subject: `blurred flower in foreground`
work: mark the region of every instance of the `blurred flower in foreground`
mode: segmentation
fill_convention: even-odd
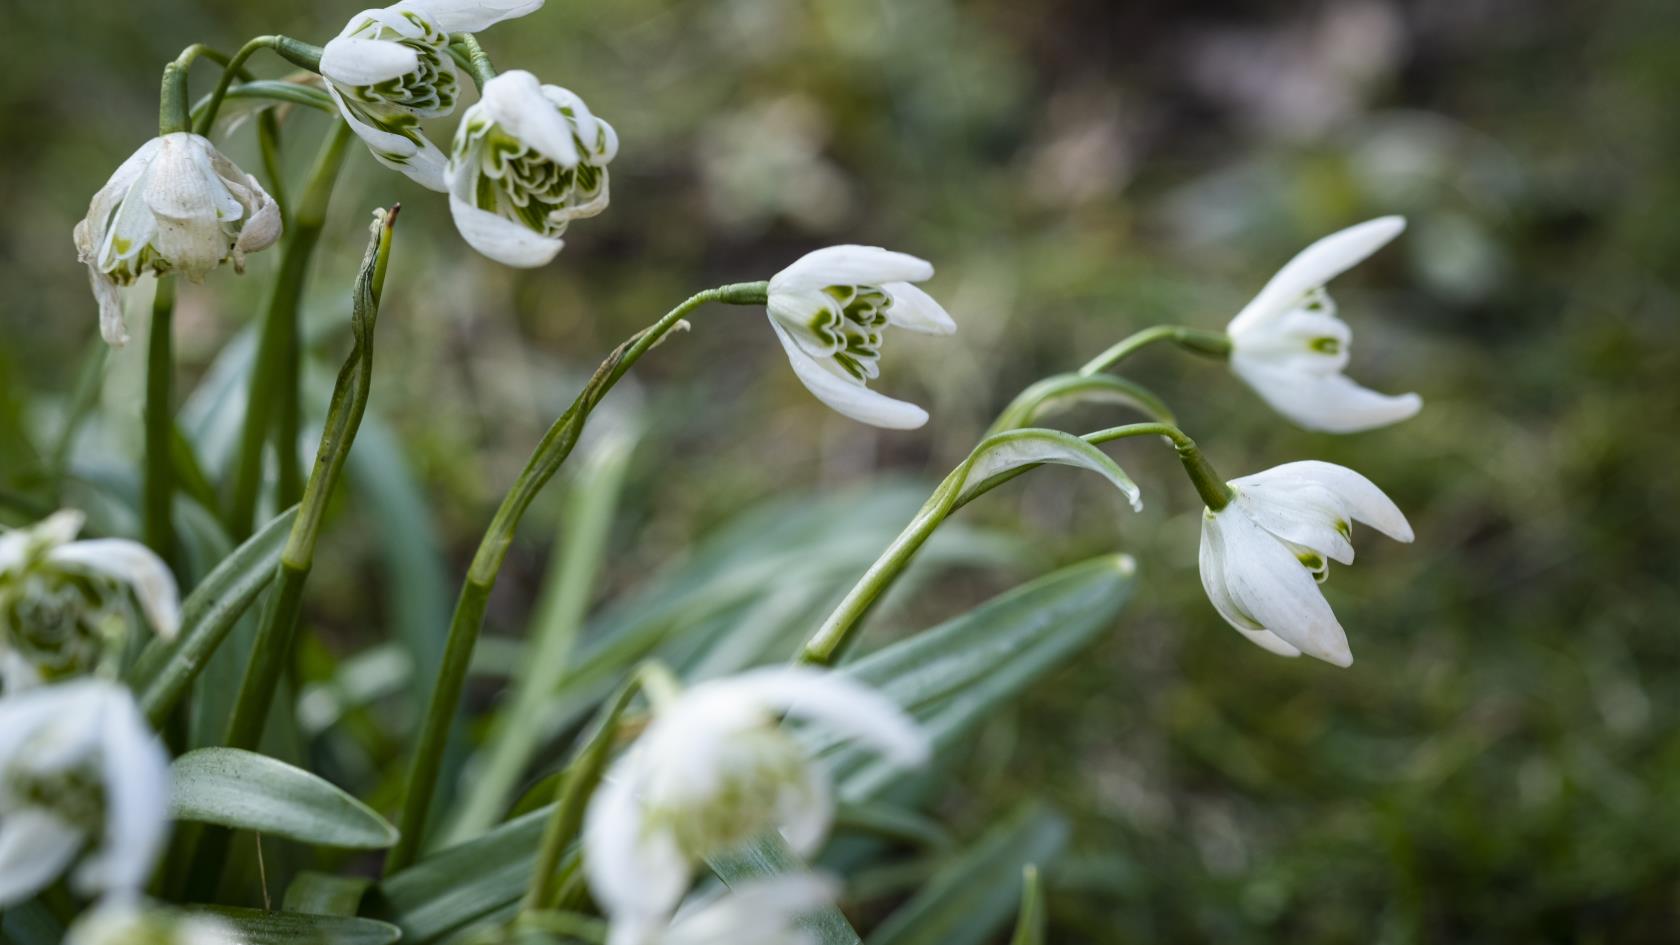
[[[167,834],[169,769],[166,753],[143,719],[127,687],[99,679],[81,679],[0,698],[0,909],[17,904],[54,882],[91,840],[97,844],[71,875],[71,888],[84,897],[101,893],[136,894],[144,887]]]
[[[1233,371],[1280,413],[1304,428],[1337,433],[1357,432],[1397,422],[1415,415],[1423,404],[1418,394],[1386,395],[1361,387],[1342,373],[1349,360],[1350,328],[1336,316],[1336,307],[1323,287],[1328,281],[1363,260],[1397,236],[1406,227],[1403,217],[1387,216],[1350,227],[1315,242],[1291,259],[1226,327],[1232,343],[1230,362]]]
[[[770,278],[768,309],[771,323],[799,379],[814,395],[840,413],[864,423],[887,428],[910,429],[924,425],[928,416],[921,407],[868,390],[867,384],[879,375],[878,361],[885,328],[890,325],[928,334],[951,334],[957,327],[939,303],[912,284],[932,278],[933,266],[920,258],[875,247],[842,245],[812,251]]]
[[[511,266],[534,267],[548,263],[564,245],[561,237],[571,220],[596,216],[609,205],[607,165],[617,153],[618,138],[610,124],[595,117],[577,95],[556,85],[541,85],[530,72],[511,70],[485,84],[480,101],[466,111],[456,133],[446,173],[452,216],[466,241],[484,255]]]
[[[338,37],[325,44],[319,69],[346,122],[382,163],[435,191],[445,192],[445,156],[419,129],[419,120],[449,115],[455,108],[459,87],[458,73],[448,49],[449,33],[476,32],[507,18],[522,16],[540,8],[544,0],[504,0],[498,3],[469,0],[405,0],[390,7],[363,11],[352,18]]]
[[[835,891],[832,883],[816,876],[795,874],[769,878],[746,883],[697,908],[683,913],[664,932],[641,938],[621,938],[612,945],[778,945],[817,945],[818,940],[811,931],[797,927],[799,919],[833,902]]]
[[[130,899],[104,902],[80,916],[65,935],[64,945],[239,945],[241,940],[235,930],[220,920],[208,916],[187,914],[172,909],[143,907]]]
[[[1414,532],[1396,505],[1367,478],[1345,467],[1318,461],[1299,461],[1228,482],[1234,494],[1223,510],[1204,510],[1199,564],[1203,585],[1213,605],[1228,622],[1255,643],[1272,652],[1291,657],[1305,653],[1339,666],[1348,666],[1353,659],[1344,632],[1317,585],[1327,578],[1329,559],[1346,565],[1353,561],[1352,521],[1360,521],[1401,542],[1411,542]]]
[[[0,678],[9,694],[45,682],[96,672],[120,659],[130,620],[117,608],[125,586],[132,588],[148,623],[165,639],[175,636],[180,620],[177,585],[166,565],[144,545],[124,539],[73,540],[84,520],[80,511],[62,510],[30,528],[0,532]]]
[[[655,707],[655,720],[630,751],[615,763],[589,806],[584,833],[584,863],[592,894],[613,921],[613,943],[645,941],[652,929],[662,929],[689,885],[694,864],[708,856],[733,850],[769,829],[779,829],[796,852],[813,854],[826,835],[834,812],[826,777],[776,717],[783,712],[875,746],[890,760],[903,766],[922,762],[930,750],[925,737],[903,713],[881,696],[839,675],[807,669],[774,667],[701,683]]]
[[[229,259],[242,273],[244,255],[271,246],[282,234],[279,208],[254,177],[246,174],[202,136],[181,131],[152,139],[125,161],[92,199],[86,218],[73,228],[80,261],[88,265],[94,295],[99,304],[101,332],[108,344],[121,345],[128,341],[118,286],[127,286],[146,271],[161,275],[177,271],[196,281]]]

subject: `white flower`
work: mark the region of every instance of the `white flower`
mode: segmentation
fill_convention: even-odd
[[[179,272],[195,280],[230,259],[238,272],[243,270],[244,255],[271,246],[281,234],[280,210],[254,177],[243,172],[202,136],[180,131],[152,139],[125,161],[93,198],[86,218],[75,226],[74,237],[81,261],[87,264],[94,294],[99,304],[102,335],[111,345],[125,344],[128,338],[117,287],[129,285],[142,274]]]
[[[835,895],[834,883],[810,874],[791,874],[748,882],[694,909],[685,909],[663,932],[640,940],[651,945],[816,945],[817,940],[810,930],[799,927],[799,921],[811,913],[832,903]]]
[[[769,280],[768,305],[770,320],[798,378],[814,395],[840,413],[865,423],[886,428],[913,429],[927,422],[923,408],[869,390],[867,384],[879,375],[878,361],[885,328],[890,325],[928,334],[951,334],[956,324],[938,303],[912,283],[931,279],[934,267],[922,259],[876,247],[842,245],[811,251]]]
[[[320,71],[345,120],[380,162],[435,191],[446,192],[444,154],[419,130],[419,120],[452,114],[458,99],[460,78],[448,48],[451,33],[476,32],[505,19],[526,15],[540,8],[544,0],[404,0],[390,7],[366,10],[351,18],[338,37],[327,43],[322,52]]]
[[[168,826],[169,763],[163,748],[144,722],[128,688],[101,679],[79,679],[0,698],[0,908],[12,907],[47,886],[69,867],[86,845],[94,845],[71,875],[71,887],[81,895],[136,895],[144,886],[163,845]]]
[[[173,909],[143,907],[131,898],[123,897],[104,901],[78,918],[65,934],[64,945],[240,945],[240,935],[224,921],[208,916],[184,913]]]
[[[530,72],[510,70],[485,83],[480,101],[468,109],[457,129],[446,172],[452,217],[465,240],[482,254],[510,266],[533,267],[548,263],[564,246],[561,237],[571,220],[596,216],[609,205],[607,165],[617,153],[618,138],[610,123],[595,117],[578,95],[558,86],[540,84]]]
[[[84,520],[80,511],[61,510],[31,528],[0,531],[0,677],[8,692],[110,667],[122,655],[129,621],[117,606],[124,586],[132,589],[146,620],[159,635],[172,639],[181,623],[177,586],[166,564],[142,544],[123,539],[74,540]]]
[[[826,776],[776,719],[783,712],[874,745],[893,762],[906,765],[922,762],[930,749],[923,733],[887,699],[843,677],[811,669],[771,667],[699,684],[657,711],[656,718],[629,753],[616,762],[589,805],[583,837],[585,869],[593,895],[613,921],[615,942],[634,942],[650,928],[661,928],[690,884],[694,865],[709,855],[731,851],[768,829],[779,829],[794,849],[807,856],[819,847],[832,821],[832,801]]]
[[[1277,411],[1306,429],[1338,433],[1357,432],[1398,422],[1416,414],[1423,404],[1417,394],[1385,395],[1360,386],[1342,373],[1349,360],[1350,328],[1339,318],[1324,285],[1395,238],[1406,227],[1403,217],[1389,216],[1362,223],[1318,240],[1291,259],[1226,328],[1232,343],[1230,362],[1233,371]]]
[[[1252,641],[1271,652],[1293,657],[1304,653],[1343,667],[1353,662],[1346,636],[1318,586],[1326,577],[1330,559],[1346,565],[1353,561],[1352,521],[1360,521],[1397,540],[1410,543],[1414,534],[1403,514],[1387,496],[1367,478],[1345,467],[1318,461],[1300,461],[1231,481],[1232,499],[1223,510],[1204,510],[1199,566],[1204,587],[1217,612]]]

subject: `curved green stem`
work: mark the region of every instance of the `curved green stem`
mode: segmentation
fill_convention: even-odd
[[[142,528],[145,544],[167,562],[173,562],[175,541],[172,519],[174,484],[172,450],[173,414],[172,403],[172,320],[175,292],[173,277],[159,276],[156,283],[148,343],[144,416],[144,445]]]
[[[594,407],[641,357],[681,323],[688,314],[711,301],[737,305],[762,305],[767,299],[767,282],[728,285],[696,294],[617,347],[598,368],[571,406],[549,428],[498,508],[480,542],[459,595],[438,674],[416,743],[399,824],[401,838],[385,862],[387,875],[412,863],[420,850],[447,741],[491,593],[522,516],[536,496],[570,455]]]
[[[311,71],[318,72],[321,53],[319,48],[284,36],[262,35],[247,41],[228,61],[217,84],[202,113],[198,116],[194,129],[199,135],[208,135],[231,85],[236,77],[244,74],[243,65],[255,52],[264,49],[272,49],[288,60]]]
[[[1222,358],[1229,355],[1231,344],[1228,336],[1222,332],[1213,332],[1182,326],[1161,325],[1142,330],[1118,342],[1081,367],[1078,374],[1091,375],[1105,370],[1144,347],[1163,341],[1171,341],[1188,350],[1205,355]]]
[[[479,43],[474,35],[464,33],[451,36],[450,53],[469,72],[480,91],[497,73],[486,52]]]

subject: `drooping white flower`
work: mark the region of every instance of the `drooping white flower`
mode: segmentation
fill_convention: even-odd
[[[84,913],[71,925],[64,938],[65,945],[240,945],[241,939],[236,930],[221,920],[207,915],[186,913],[172,909],[145,906],[133,899],[124,897],[106,900]]]
[[[771,668],[700,683],[657,711],[654,721],[632,749],[615,763],[589,805],[583,837],[586,875],[595,898],[613,921],[614,943],[635,942],[650,929],[662,928],[691,882],[693,866],[707,856],[733,850],[766,830],[777,829],[802,856],[815,852],[827,833],[834,812],[827,777],[776,718],[782,712],[871,744],[893,762],[906,765],[922,762],[930,750],[924,734],[887,699],[841,676],[804,668]]]
[[[452,215],[464,239],[482,254],[510,266],[533,267],[548,263],[563,247],[562,235],[572,220],[595,216],[605,210],[609,202],[608,165],[618,150],[618,137],[610,124],[594,116],[579,96],[559,86],[541,84],[530,72],[510,70],[485,83],[480,101],[467,110],[458,126],[445,174]]]
[[[180,273],[195,281],[228,260],[241,272],[245,255],[272,245],[281,236],[280,210],[254,177],[246,174],[202,136],[180,131],[151,139],[121,165],[91,200],[87,216],[73,228],[80,261],[88,266],[92,288],[99,305],[101,332],[108,343],[121,346],[128,340],[118,287],[129,285],[144,273]]]
[[[131,620],[121,605],[123,588],[131,588],[147,622],[161,636],[172,639],[180,624],[180,607],[176,583],[166,564],[142,544],[124,539],[74,540],[84,520],[80,512],[63,509],[30,528],[0,531],[0,679],[8,693],[110,667],[121,654]]]
[[[1351,330],[1338,316],[1324,285],[1395,238],[1405,227],[1404,218],[1391,215],[1362,223],[1318,240],[1291,259],[1226,327],[1232,344],[1230,363],[1233,371],[1277,411],[1306,429],[1338,433],[1357,432],[1398,422],[1416,414],[1423,404],[1418,394],[1385,395],[1360,386],[1342,373],[1348,364]]]
[[[650,945],[816,945],[817,940],[811,930],[798,926],[802,918],[833,902],[836,891],[832,882],[810,874],[791,874],[748,882],[694,909],[686,909],[661,933],[643,940]]]
[[[81,895],[135,895],[144,887],[167,834],[169,766],[163,747],[147,727],[127,687],[103,679],[80,679],[8,695],[0,701],[0,909],[30,897],[62,875],[87,847],[91,847],[70,874],[71,887]]]
[[[1396,505],[1367,478],[1345,467],[1318,461],[1292,462],[1227,483],[1234,492],[1229,504],[1219,511],[1204,510],[1200,555],[1201,580],[1212,603],[1225,620],[1262,648],[1286,656],[1310,655],[1339,666],[1350,665],[1352,657],[1345,634],[1318,586],[1327,577],[1329,560],[1349,565],[1353,560],[1352,523],[1358,520],[1403,543],[1413,540],[1412,528]]]
[[[814,250],[773,276],[769,282],[768,309],[770,320],[798,378],[815,396],[840,413],[864,423],[887,428],[910,429],[924,425],[928,416],[921,407],[874,392],[866,386],[879,375],[878,361],[885,330],[889,325],[928,334],[951,334],[957,329],[953,320],[933,298],[912,283],[931,279],[934,267],[922,259],[876,247],[843,245]]]
[[[319,69],[346,122],[380,162],[438,193],[446,191],[444,154],[419,129],[420,120],[452,114],[458,99],[460,78],[448,48],[451,33],[476,32],[505,19],[526,15],[540,8],[544,0],[404,0],[392,6],[366,10],[351,18],[339,35],[324,46]]]

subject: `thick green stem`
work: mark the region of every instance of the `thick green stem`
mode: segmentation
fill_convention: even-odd
[[[473,34],[455,34],[451,39],[451,53],[469,72],[480,91],[497,73],[486,52]]]
[[[569,408],[549,428],[497,510],[474,555],[456,605],[443,659],[414,749],[399,825],[401,838],[386,860],[387,875],[412,863],[421,848],[447,740],[459,702],[488,601],[523,514],[573,450],[594,407],[647,351],[657,344],[691,312],[710,302],[740,305],[762,305],[767,300],[768,284],[760,282],[730,285],[698,293],[671,310],[657,322],[623,342],[604,360]]]
[[[147,355],[146,398],[144,409],[144,450],[142,516],[142,531],[146,545],[166,561],[174,561],[175,539],[172,521],[174,482],[172,454],[173,411],[172,404],[172,316],[174,304],[174,279],[168,276],[159,276],[153,302]]]
[[[1161,325],[1142,330],[1120,341],[1081,367],[1078,374],[1091,375],[1105,370],[1144,347],[1163,341],[1171,341],[1186,349],[1200,354],[1223,358],[1229,355],[1231,344],[1228,336],[1222,332],[1213,332],[1182,326]]]
[[[221,106],[234,79],[242,74],[244,63],[256,52],[263,49],[273,49],[288,60],[309,70],[318,72],[321,53],[320,48],[283,36],[263,35],[249,40],[230,58],[203,112],[198,115],[193,129],[200,135],[209,135]]]
[[[337,121],[324,144],[294,213],[284,241],[279,272],[264,318],[252,366],[244,421],[236,462],[227,519],[228,533],[238,541],[250,535],[262,476],[263,449],[277,400],[295,400],[297,393],[296,379],[285,376],[296,372],[291,352],[298,342],[298,312],[304,281],[324,224],[326,212],[351,133],[347,124]],[[296,464],[296,442],[283,446],[280,462]]]

